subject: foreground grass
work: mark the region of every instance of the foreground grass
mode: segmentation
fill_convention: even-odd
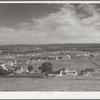
[[[100,91],[100,77],[98,76],[59,76],[61,77],[56,77],[47,79],[43,78],[0,78],[0,91],[40,91],[38,92],[43,91]]]

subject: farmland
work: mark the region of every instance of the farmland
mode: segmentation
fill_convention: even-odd
[[[54,71],[56,71],[62,68],[66,68],[70,70],[75,70],[78,72],[87,68],[91,68],[98,71],[98,73],[96,72],[91,76],[65,76],[67,75],[62,76],[58,76],[51,78],[50,77],[46,79],[47,78],[43,78],[25,77],[0,77],[0,91],[100,91],[100,58],[99,47],[98,45],[95,52],[91,45],[91,50],[86,51],[79,50],[79,48],[76,48],[73,50],[68,47],[66,50],[58,50],[48,51],[46,46],[43,46],[41,50],[45,49],[44,52],[36,51],[30,53],[25,51],[24,53],[19,52],[19,51],[16,53],[7,52],[10,50],[5,50],[7,51],[6,53],[2,52],[0,56],[0,61],[2,61],[2,60],[6,62],[8,61],[19,60],[20,62],[21,63],[17,66],[20,66],[25,69],[26,69],[28,65],[26,62],[29,60],[29,64],[33,66],[33,69],[38,69],[38,68],[43,62],[47,62],[48,60],[44,59],[41,58],[46,57],[56,57],[69,55],[72,57],[69,59],[57,59],[49,60],[49,63],[50,62],[52,63]],[[39,57],[39,60],[37,60],[31,59],[37,57]],[[93,55],[93,57],[89,55],[91,55],[91,51],[93,49],[92,53]],[[8,55],[12,56],[13,54],[13,57],[9,58]],[[85,49],[87,48],[86,45],[84,45]],[[39,47],[38,50],[40,50]],[[31,48],[32,50],[32,45]],[[48,47],[50,48],[49,45]],[[28,48],[27,50],[29,50]],[[16,49],[15,51],[17,51]],[[56,48],[57,50],[57,47]]]

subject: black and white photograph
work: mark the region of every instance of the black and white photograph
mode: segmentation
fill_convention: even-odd
[[[0,3],[0,92],[38,92],[43,95],[45,92],[49,91],[48,94],[52,94],[52,91],[55,92],[100,92],[100,3]]]

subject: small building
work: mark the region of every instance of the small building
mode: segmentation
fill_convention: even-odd
[[[78,74],[81,75],[88,76],[89,75],[93,75],[94,71],[95,70],[91,68],[87,68],[84,70],[80,70],[82,71]]]
[[[18,67],[15,73],[18,74],[24,73],[25,70],[21,67]]]
[[[58,71],[60,71],[59,76],[67,75],[71,75],[76,76],[79,74],[74,70],[68,70],[67,68],[63,68]]]

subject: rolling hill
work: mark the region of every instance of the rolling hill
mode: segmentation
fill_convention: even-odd
[[[75,50],[90,51],[98,51],[99,50],[100,52],[100,44],[92,43],[91,44],[87,43],[88,44],[43,44],[35,45],[23,44],[9,45],[0,45],[0,50],[7,52],[43,52],[48,51],[63,50]]]

